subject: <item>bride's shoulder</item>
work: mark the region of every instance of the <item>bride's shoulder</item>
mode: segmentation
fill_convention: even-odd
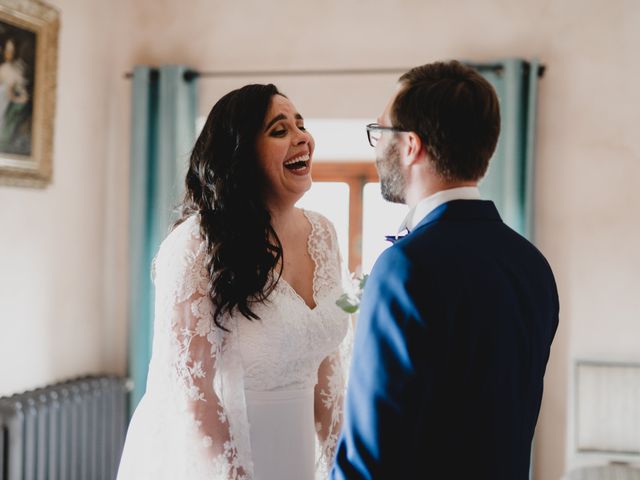
[[[315,211],[305,209],[301,209],[304,214],[311,224],[324,230],[328,230],[335,233],[335,228],[333,224],[327,217],[320,213]]]
[[[310,238],[316,243],[323,245],[323,248],[327,248],[330,250],[334,250],[338,248],[338,243],[336,230],[332,222],[327,217],[320,213],[308,210],[303,210],[303,212],[311,224],[312,226],[312,233]]]
[[[160,251],[165,250],[188,250],[190,251],[197,250],[203,242],[200,232],[200,215],[194,214],[185,219],[173,228],[163,241],[160,247]]]
[[[163,241],[160,246],[154,262],[156,268],[164,264],[175,264],[177,260],[182,266],[189,267],[198,259],[204,255],[206,246],[200,233],[200,220],[199,215],[195,214],[188,217],[174,228]]]

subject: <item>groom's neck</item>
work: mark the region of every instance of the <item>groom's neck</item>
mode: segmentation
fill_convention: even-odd
[[[473,187],[478,185],[478,181],[446,181],[440,178],[430,178],[428,179],[416,180],[408,183],[405,195],[405,203],[411,208],[415,207],[420,201],[442,191],[462,187]]]

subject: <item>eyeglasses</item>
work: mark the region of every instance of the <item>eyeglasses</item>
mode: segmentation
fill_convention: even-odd
[[[367,125],[366,126],[367,135],[369,143],[373,147],[375,147],[377,142],[380,140],[383,131],[403,132],[407,132],[407,130],[403,130],[395,127],[388,127],[380,125],[377,123],[372,123]]]

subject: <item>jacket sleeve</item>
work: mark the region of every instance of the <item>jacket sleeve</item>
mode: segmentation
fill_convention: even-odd
[[[420,397],[420,390],[417,386],[414,349],[424,333],[415,299],[419,297],[416,287],[414,268],[400,249],[393,247],[386,250],[377,261],[368,280],[363,297],[355,337],[352,362],[347,391],[344,428],[338,444],[336,460],[331,479],[382,479],[411,478],[410,472],[406,471],[407,446],[411,444]]]

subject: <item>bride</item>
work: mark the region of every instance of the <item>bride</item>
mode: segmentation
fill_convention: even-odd
[[[156,294],[153,350],[145,394],[130,423],[117,480],[169,479],[210,480],[302,480],[327,477],[341,425],[345,366],[342,351],[350,321],[334,303],[341,293],[341,268],[335,230],[322,215],[293,207],[311,185],[310,166],[315,144],[293,104],[272,85],[249,85],[225,95],[214,106],[192,152],[180,220],[162,244],[153,265]]]

